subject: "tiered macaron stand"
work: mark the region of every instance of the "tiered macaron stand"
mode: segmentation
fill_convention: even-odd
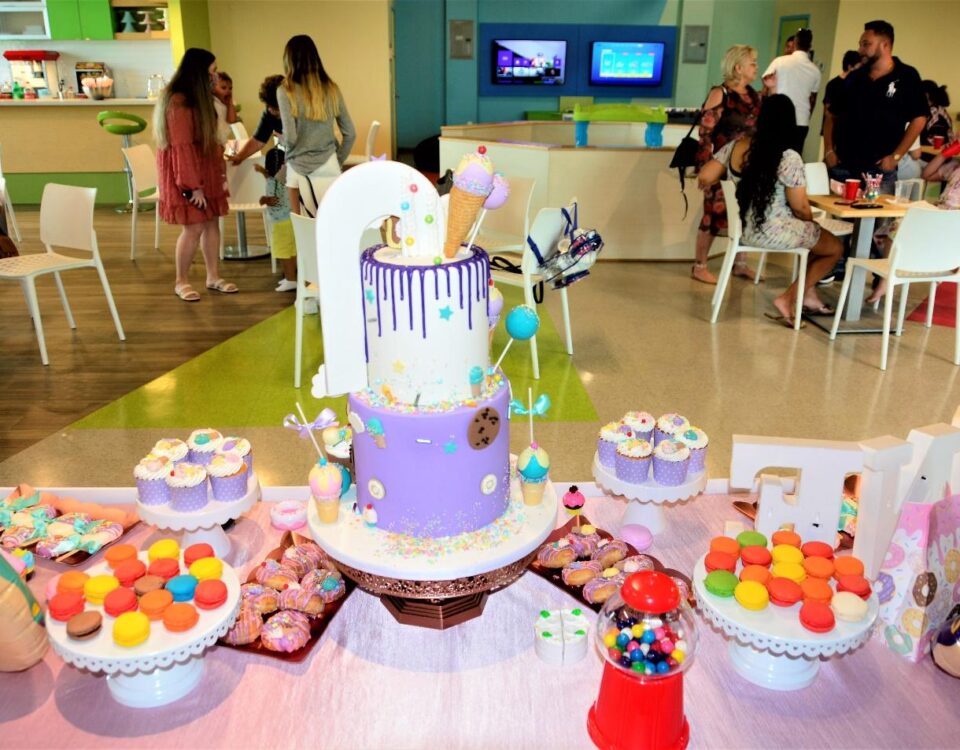
[[[199,682],[203,673],[203,656],[233,625],[240,608],[240,582],[234,570],[224,563],[221,579],[227,587],[227,601],[214,610],[198,609],[199,621],[192,629],[182,633],[168,632],[161,622],[152,622],[150,635],[143,644],[130,648],[119,646],[113,641],[112,628],[114,618],[104,615],[101,630],[90,639],[78,640],[68,637],[65,623],[46,617],[46,626],[53,649],[64,661],[78,668],[106,674],[108,687],[114,699],[121,704],[136,708],[148,708],[168,704],[188,694]],[[85,571],[92,576],[111,573],[107,563],[101,563]],[[102,612],[102,608],[87,604],[87,608]],[[140,558],[147,564],[146,552],[140,552]]]
[[[231,551],[231,542],[223,530],[221,525],[239,517],[250,509],[260,498],[261,490],[256,472],[252,472],[248,479],[247,493],[240,499],[233,501],[220,501],[213,499],[212,490],[208,489],[211,494],[208,504],[198,511],[188,512],[175,511],[170,505],[146,505],[137,500],[136,508],[141,520],[151,524],[159,529],[184,533],[180,542],[182,549],[197,543],[209,543],[218,557],[225,560]]]
[[[843,655],[861,646],[870,638],[878,613],[879,603],[875,592],[869,596],[867,617],[856,623],[837,620],[833,630],[822,634],[811,632],[801,625],[798,615],[801,603],[787,607],[769,606],[759,611],[746,610],[732,597],[718,597],[706,591],[704,581],[707,573],[702,556],[693,571],[693,584],[699,607],[704,617],[729,639],[728,650],[732,666],[746,680],[765,688],[784,691],[801,689],[813,683],[819,671],[821,658]]]
[[[674,486],[663,485],[655,481],[650,477],[642,483],[631,483],[618,478],[614,471],[600,463],[599,456],[595,453],[593,458],[592,473],[596,484],[608,494],[621,496],[628,501],[621,523],[623,526],[634,524],[645,526],[654,536],[661,533],[667,528],[667,519],[662,506],[675,504],[690,499],[703,491],[707,481],[706,470],[687,475],[687,479],[683,484]]]

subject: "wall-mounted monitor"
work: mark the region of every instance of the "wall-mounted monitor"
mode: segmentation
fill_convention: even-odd
[[[665,53],[665,43],[659,42],[608,41],[593,41],[592,48],[590,74],[590,84],[597,86],[659,86],[662,82]]]
[[[564,84],[567,53],[567,42],[560,40],[535,40],[495,39],[492,43],[492,82],[496,85],[522,85],[559,86]]]

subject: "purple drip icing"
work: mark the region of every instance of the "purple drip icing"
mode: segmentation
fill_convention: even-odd
[[[397,321],[396,304],[397,296],[395,290],[395,280],[397,273],[397,268],[390,268],[390,296],[393,330],[397,331]]]
[[[425,301],[425,270],[421,268],[419,272],[420,282],[421,315],[422,333],[422,337],[426,339],[426,324]]]

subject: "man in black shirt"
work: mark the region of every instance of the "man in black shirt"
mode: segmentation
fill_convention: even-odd
[[[921,132],[929,112],[922,90],[920,76],[915,69],[892,56],[894,28],[884,20],[866,23],[860,39],[859,50],[863,63],[861,68],[850,73],[831,101],[826,113],[824,132],[825,158],[832,178],[841,181],[850,178],[860,178],[863,172],[883,173],[883,192],[893,194],[897,173],[897,164]]]

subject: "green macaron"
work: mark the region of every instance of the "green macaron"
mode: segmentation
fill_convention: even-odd
[[[704,585],[708,592],[717,596],[727,598],[733,596],[735,588],[740,582],[736,575],[726,570],[714,570],[708,574],[704,580]]]
[[[754,546],[767,547],[767,538],[762,534],[756,531],[743,531],[736,538],[741,548]]]

